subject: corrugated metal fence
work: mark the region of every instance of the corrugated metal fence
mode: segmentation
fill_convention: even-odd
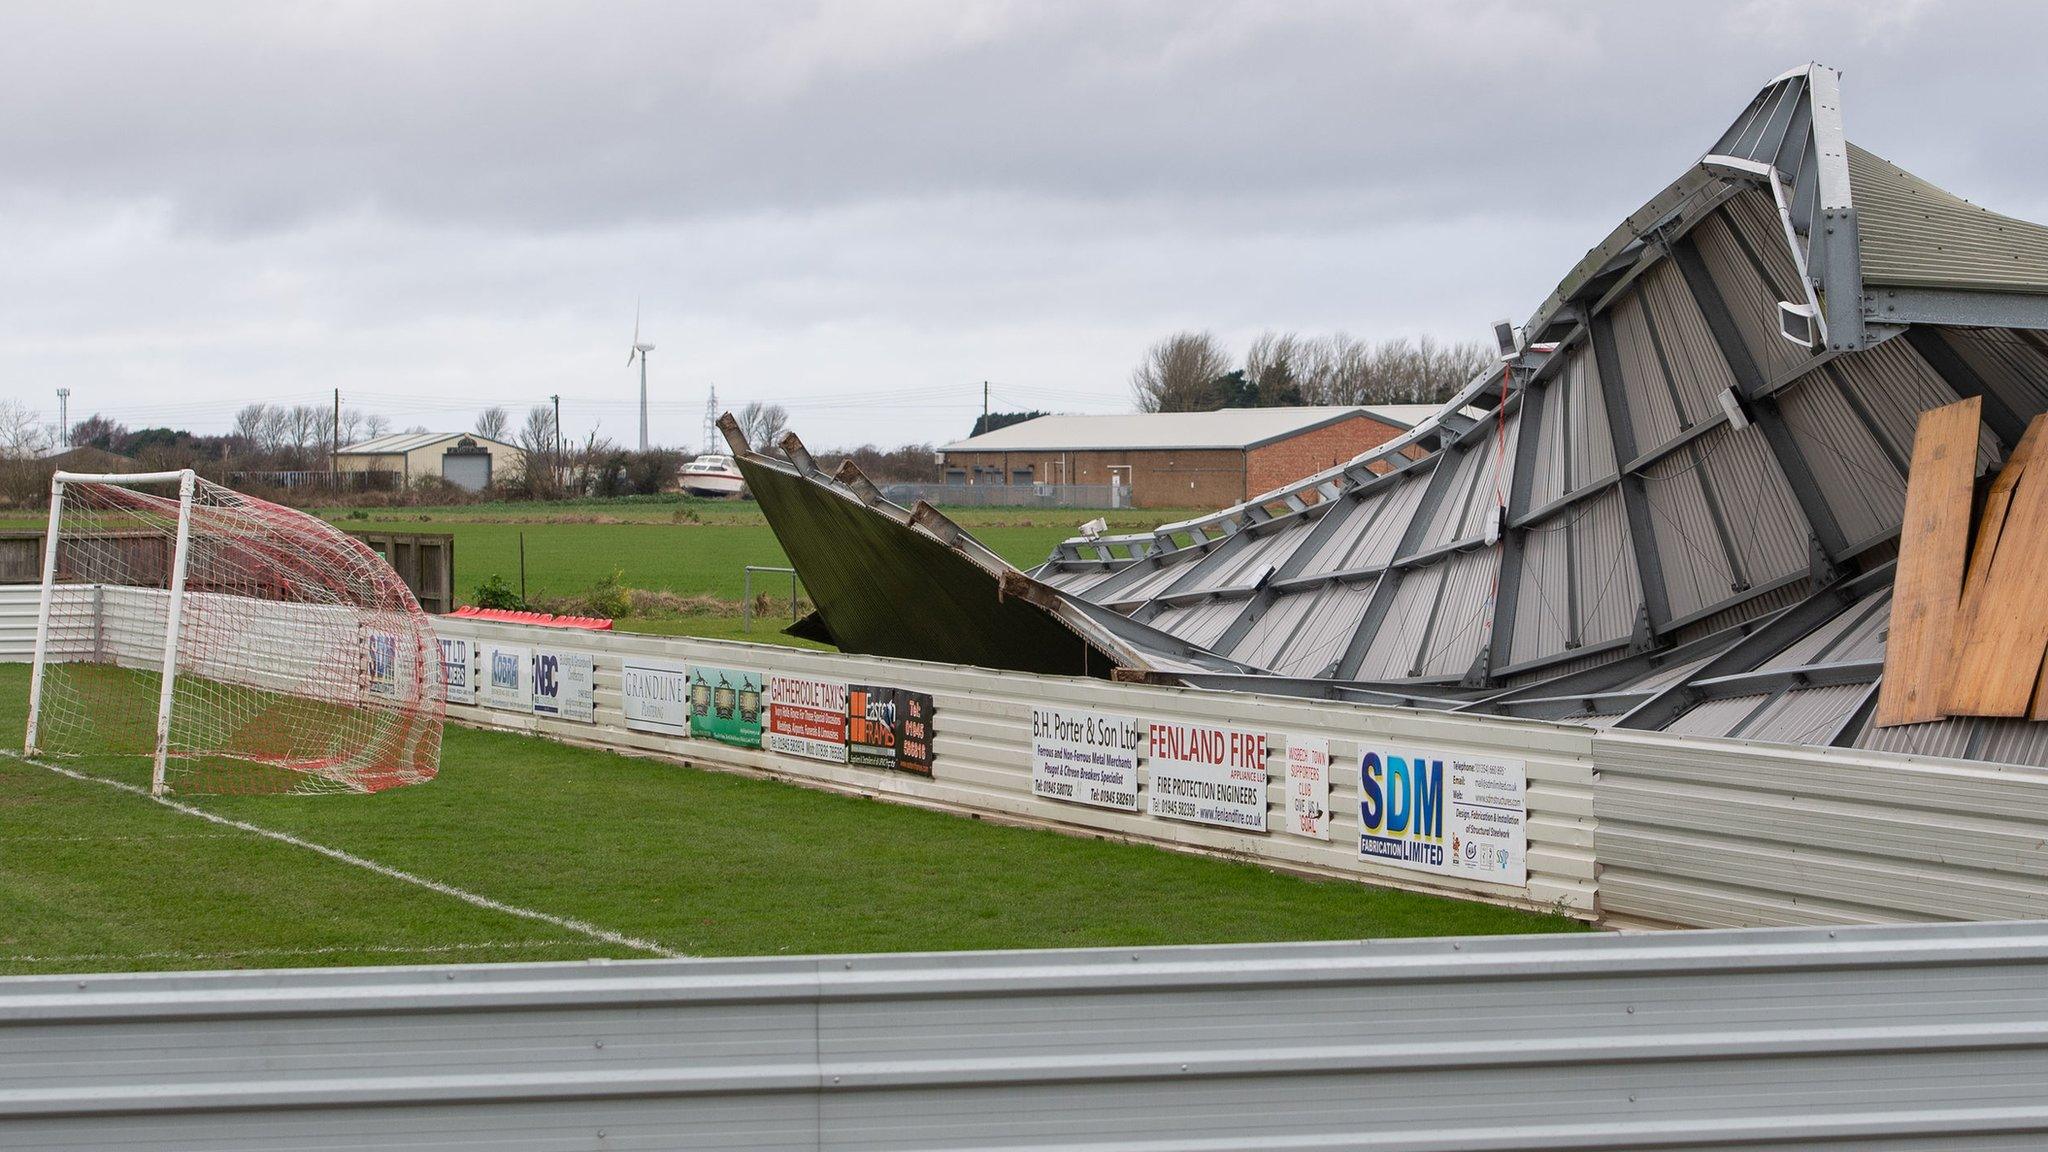
[[[616,749],[670,756],[718,767],[747,769],[903,801],[1246,858],[1297,870],[1565,911],[1607,923],[1705,927],[2048,917],[2048,770],[1847,749],[1818,749],[1256,696],[1034,676],[780,648],[633,635],[573,633],[441,617],[443,635],[557,646],[595,656],[596,720],[593,724],[457,705],[455,719]],[[1031,795],[1028,743],[1032,707],[1088,707],[1150,720],[1223,723],[1267,732],[1277,750],[1290,734],[1330,740],[1332,833],[1329,841],[1189,825],[1134,812],[1079,807]],[[626,653],[931,692],[937,706],[934,772],[929,777],[813,761],[625,729],[618,687],[619,660]],[[1358,856],[1358,747],[1363,740],[1524,759],[1528,767],[1528,884],[1511,888],[1395,868]],[[0,587],[0,658],[25,659],[33,639],[34,588]],[[1275,756],[1268,802],[1284,807],[1284,768]]]
[[[796,649],[618,633],[572,633],[457,618],[439,618],[441,635],[586,651],[595,655],[596,723],[450,704],[451,718],[605,747],[670,755],[713,766],[767,771],[783,777],[862,793],[1075,830],[1087,830],[1252,860],[1303,871],[1592,916],[1594,907],[1591,731],[1567,726],[1321,702],[1023,674]],[[1283,747],[1290,736],[1321,736],[1331,743],[1331,831],[1327,842],[1280,833],[1258,834],[1182,823],[1135,812],[1080,806],[1033,795],[1030,764],[1032,708],[1094,709],[1163,723],[1220,724],[1265,732],[1274,751],[1269,767],[1268,806],[1281,809],[1269,825],[1285,816]],[[936,706],[931,777],[795,758],[757,750],[626,729],[619,691],[619,662],[623,654],[660,657],[769,674],[886,685],[932,694]],[[1357,747],[1361,741],[1485,757],[1512,757],[1527,763],[1527,885],[1488,884],[1393,867],[1359,856]]]
[[[2048,926],[2033,923],[1080,951],[0,979],[0,1146],[49,1149],[145,1145],[164,1150],[438,1148],[607,1149],[1072,1149],[1210,1152],[1241,1147],[1426,1151],[1744,1147],[2037,1148],[2048,1132]]]

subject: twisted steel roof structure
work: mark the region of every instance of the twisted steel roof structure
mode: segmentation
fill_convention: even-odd
[[[819,608],[802,627],[851,651],[1052,672],[1075,672],[1696,734],[2048,764],[2048,724],[1968,717],[1879,730],[1871,725],[1915,423],[1922,410],[1980,396],[1979,475],[2001,462],[2048,397],[2048,228],[1986,212],[1845,141],[1836,72],[1814,64],[1773,79],[1697,162],[1587,253],[1525,324],[1522,348],[1404,436],[1353,461],[1237,506],[1134,536],[1069,539],[1029,574],[1013,569],[932,508],[893,506],[852,467],[826,477],[792,436],[783,461],[756,453],[726,424],[743,471]],[[1795,344],[1780,328],[1810,312],[1813,341]]]

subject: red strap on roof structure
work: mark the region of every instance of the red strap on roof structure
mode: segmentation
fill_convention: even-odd
[[[539,612],[480,608],[472,606],[461,606],[450,615],[464,618],[548,627],[597,631],[613,630],[614,622],[609,618],[554,614]]]

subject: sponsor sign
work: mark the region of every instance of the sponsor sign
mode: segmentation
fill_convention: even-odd
[[[690,665],[688,675],[690,733],[694,736],[713,739],[740,747],[761,748],[763,743],[763,720],[766,702],[761,673],[700,665]]]
[[[1431,750],[1362,744],[1360,758],[1360,856],[1402,867],[1471,879],[1517,885],[1526,883],[1526,762],[1515,758],[1479,758]]]
[[[768,751],[833,763],[848,763],[848,688],[847,684],[776,675],[769,679],[767,728],[760,741]]]
[[[621,658],[621,699],[626,727],[630,730],[682,737],[690,735],[690,685],[687,667],[682,661],[629,655]]]
[[[474,704],[476,699],[470,641],[466,638],[440,637],[439,642],[442,675],[446,702],[460,704]]]
[[[848,761],[853,765],[909,771],[929,776],[932,771],[931,749],[933,700],[930,695],[886,686],[850,685],[847,696]]]
[[[533,658],[533,687],[532,710],[537,714],[590,723],[595,723],[594,684],[594,658],[588,653],[543,648],[535,650]]]
[[[1032,786],[1034,795],[1074,803],[1136,811],[1138,807],[1137,762],[1146,734],[1145,726],[1136,718],[1078,710],[1034,708],[1032,732]]]
[[[1148,771],[1149,812],[1156,816],[1247,831],[1266,832],[1267,777],[1265,733],[1223,727],[1153,722],[1149,730]]]
[[[483,662],[481,693],[482,704],[492,708],[528,713],[532,713],[532,650],[525,646],[485,642],[481,647]]]
[[[398,638],[395,634],[373,631],[368,634],[368,678],[366,688],[370,695],[392,698],[397,696],[397,658]]]
[[[1285,830],[1293,834],[1329,841],[1329,754],[1327,738],[1291,735],[1287,739],[1286,766],[1286,786],[1287,812]]]

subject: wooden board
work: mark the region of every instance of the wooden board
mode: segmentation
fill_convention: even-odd
[[[1954,715],[2026,716],[2048,646],[2048,535],[2048,467],[2025,467],[2011,491],[1987,570],[1979,583],[1968,590],[1966,611],[1946,701],[1947,712]]]
[[[1981,402],[1976,397],[1922,413],[1917,425],[1907,490],[1892,601],[1885,665],[1874,722],[1879,728],[1943,718],[1968,542]]]
[[[2043,439],[2048,437],[2048,413],[2033,419],[1989,488],[1964,584],[1965,611],[1972,609],[1973,591],[1981,588],[1988,573],[1997,542],[2002,532],[2013,490],[2041,447]]]

